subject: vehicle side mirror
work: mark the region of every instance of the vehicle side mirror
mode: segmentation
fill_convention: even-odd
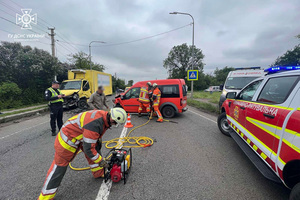
[[[124,98],[124,96],[122,95],[120,97],[122,101]]]
[[[229,92],[226,94],[226,98],[231,99],[235,99],[237,94],[236,92]]]

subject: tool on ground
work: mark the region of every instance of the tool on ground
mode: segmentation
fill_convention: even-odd
[[[110,157],[110,159],[108,162],[109,167],[104,169],[105,173],[104,178],[106,183],[110,178],[113,182],[117,183],[123,180],[125,185],[132,165],[132,152],[131,148],[127,150],[123,149],[117,149],[113,148],[107,155],[106,157]]]

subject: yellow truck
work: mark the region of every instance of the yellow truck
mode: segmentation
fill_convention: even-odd
[[[65,95],[64,100],[64,108],[74,107],[78,107],[83,109],[88,107],[87,101],[90,97],[93,92],[97,91],[99,85],[104,87],[104,91],[105,95],[112,95],[113,91],[112,90],[112,78],[111,74],[106,73],[94,70],[73,69],[68,71],[68,80],[63,81],[60,87],[61,92]]]

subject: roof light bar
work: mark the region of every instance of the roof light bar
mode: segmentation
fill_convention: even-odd
[[[261,69],[261,67],[259,66],[255,67],[247,67],[241,68],[243,67],[237,68],[234,69],[236,70],[241,70],[254,69]]]
[[[264,70],[266,72],[268,72],[268,74],[273,73],[284,71],[295,70],[299,70],[300,68],[300,66],[273,66],[275,67],[271,67]]]

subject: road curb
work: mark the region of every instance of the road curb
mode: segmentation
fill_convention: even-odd
[[[49,109],[48,107],[44,107],[42,108],[41,108],[34,110],[21,113],[10,115],[4,117],[0,117],[0,123],[3,123],[19,119],[26,117],[33,116],[31,115],[36,115],[38,113],[42,113],[48,111]]]

